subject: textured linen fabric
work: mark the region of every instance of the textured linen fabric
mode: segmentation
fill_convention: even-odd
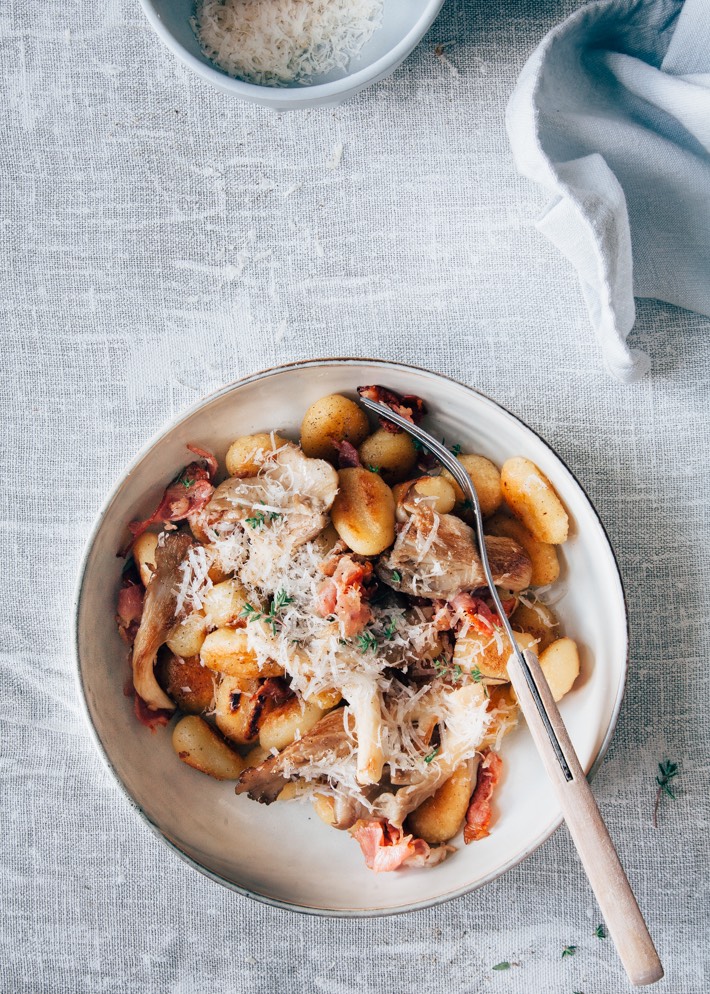
[[[623,381],[635,380],[649,369],[648,355],[625,344],[635,319],[634,295],[660,299],[710,316],[710,4],[705,0],[608,0],[583,7],[547,35],[526,64],[507,108],[507,125],[518,170],[555,194],[538,222],[538,227],[576,267],[608,368]]]
[[[476,994],[480,993],[615,994],[628,988],[610,941],[593,937],[599,913],[564,828],[524,863],[481,891],[435,909],[380,921],[318,920],[269,909],[220,888],[183,864],[149,831],[120,795],[93,747],[77,702],[72,647],[72,596],[83,545],[105,495],[136,451],[160,426],[207,392],[250,371],[306,356],[373,355],[427,365],[479,387],[528,421],[566,458],[595,502],[617,552],[627,588],[632,637],[628,688],[615,737],[593,786],[667,968],[658,994],[700,994],[708,984],[708,767],[708,478],[710,321],[668,305],[642,302],[631,344],[650,353],[654,370],[640,382],[625,387],[603,371],[574,270],[533,227],[545,197],[514,169],[504,125],[504,108],[523,64],[544,33],[576,8],[565,0],[449,0],[428,38],[394,76],[338,109],[281,117],[235,102],[198,81],[159,45],[136,2],[29,4],[9,0],[0,20],[4,88],[1,155],[3,261],[0,409],[2,420],[2,774],[0,894],[0,990],[14,994]],[[658,761],[678,761],[677,799],[662,798],[658,831],[651,824]],[[345,150],[338,170],[326,165],[339,142]],[[493,973],[501,960],[520,965]]]

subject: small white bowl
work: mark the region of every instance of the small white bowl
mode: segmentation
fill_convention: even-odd
[[[125,645],[117,634],[114,616],[123,563],[115,555],[125,536],[126,522],[152,512],[165,486],[189,459],[188,442],[214,450],[221,460],[234,436],[275,428],[296,439],[304,411],[316,399],[332,392],[352,393],[358,384],[377,383],[425,398],[430,412],[428,422],[449,441],[498,461],[519,453],[532,459],[552,481],[571,515],[571,537],[561,551],[563,571],[557,608],[567,634],[579,641],[583,670],[572,692],[562,701],[561,710],[584,769],[599,761],[610,741],[623,694],[627,657],[627,627],[624,595],[614,556],[599,518],[574,476],[546,443],[510,413],[480,393],[433,372],[399,364],[359,359],[307,361],[259,373],[222,389],[184,414],[141,451],[108,499],[90,537],[77,591],[76,634],[79,685],[98,749],[131,803],[158,835],[199,871],[240,893],[277,906],[323,915],[367,916],[413,910],[459,896],[490,881],[526,857],[558,828],[562,815],[524,724],[503,741],[504,777],[496,795],[491,836],[467,846],[454,839],[459,850],[438,867],[428,870],[409,869],[377,875],[366,869],[358,845],[346,834],[323,825],[306,800],[263,806],[235,793],[233,784],[214,781],[180,763],[172,750],[169,729],[152,734],[137,722],[123,688],[129,674]]]
[[[316,106],[336,105],[368,86],[390,75],[417,46],[439,13],[445,0],[385,0],[382,24],[346,70],[335,70],[317,78],[310,84],[285,87],[260,86],[232,78],[212,63],[203,55],[190,23],[194,8],[194,0],[141,0],[146,16],[159,37],[180,60],[204,79],[225,92],[249,101],[280,111]]]

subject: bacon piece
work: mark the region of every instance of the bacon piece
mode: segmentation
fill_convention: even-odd
[[[367,866],[376,873],[393,871],[407,864],[414,866],[434,865],[446,858],[452,847],[442,846],[432,849],[424,840],[405,834],[402,829],[397,828],[384,819],[378,820],[359,819],[350,831],[352,835],[361,847]]]
[[[340,469],[361,467],[361,461],[357,450],[349,441],[344,439],[343,441],[332,440],[332,444],[336,449],[338,453]]]
[[[119,552],[119,556],[126,557],[136,539],[155,523],[169,524],[185,520],[191,522],[202,512],[209,502],[214,492],[212,481],[217,470],[217,461],[211,453],[188,445],[190,450],[201,456],[207,463],[207,467],[197,462],[189,463],[166,489],[157,507],[149,517],[141,521],[133,521],[128,525],[132,538],[128,545]]]
[[[373,568],[372,563],[367,560],[359,561],[349,555],[341,555],[333,574],[319,585],[316,609],[323,618],[334,615],[341,621],[344,636],[348,638],[362,632],[372,617],[372,611],[365,601],[370,595],[372,588]]]
[[[295,695],[289,684],[281,677],[271,677],[264,680],[257,692],[257,696],[270,701],[277,707],[282,705],[295,696]]]
[[[163,709],[155,710],[151,710],[140,696],[134,692],[134,711],[137,718],[141,724],[150,729],[153,734],[158,728],[166,726],[172,716],[171,712]]]
[[[415,395],[401,395],[380,385],[358,386],[357,391],[359,395],[375,402],[383,404],[413,424],[417,424],[427,413],[426,405],[422,399]],[[380,424],[383,429],[393,434],[401,433],[403,430],[385,418],[379,417]]]
[[[207,466],[208,478],[211,483],[214,483],[218,470],[218,463],[214,454],[207,450],[191,445],[187,445],[188,450],[206,462]]]
[[[490,834],[489,829],[492,814],[491,805],[491,800],[494,789],[498,783],[501,775],[503,764],[499,754],[487,749],[479,766],[477,781],[466,816],[464,831],[464,840],[465,844],[482,839]]]
[[[142,586],[125,576],[117,600],[117,607],[116,620],[121,638],[129,645],[133,645],[139,627],[143,609],[143,602],[144,594]]]
[[[496,629],[500,627],[502,623],[498,615],[492,611],[483,599],[469,593],[463,592],[454,597],[449,603],[453,613],[454,624],[461,622],[467,623],[472,626],[483,635],[492,635]]]

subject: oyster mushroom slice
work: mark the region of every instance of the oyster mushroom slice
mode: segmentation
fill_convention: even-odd
[[[434,599],[450,599],[458,593],[475,589],[487,583],[478,552],[473,529],[455,515],[441,514],[422,504],[411,515],[406,523],[401,527],[393,548],[378,560],[376,570],[381,580],[394,588],[410,595]],[[529,586],[532,564],[523,549],[512,539],[486,536],[486,547],[495,582],[509,590],[521,590]]]
[[[260,510],[265,516],[264,526],[250,529],[250,539],[257,543],[268,538],[273,530],[275,540],[294,549],[318,535],[327,524],[327,514],[333,504],[338,488],[338,476],[334,468],[324,460],[306,457],[297,446],[289,443],[268,454],[257,476],[242,479],[232,478],[225,481],[217,488],[205,511],[204,521],[208,528],[224,529],[259,514]],[[267,527],[275,522],[277,527]]]
[[[181,567],[193,542],[189,535],[173,531],[166,535],[162,544],[157,545],[155,556],[155,570],[146,590],[142,617],[133,647],[132,664],[134,689],[151,710],[165,709],[174,710],[175,704],[160,687],[155,677],[154,668],[158,651],[168,638],[180,619],[176,617],[177,593],[181,579]]]

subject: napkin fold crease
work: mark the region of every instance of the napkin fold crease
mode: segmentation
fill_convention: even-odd
[[[576,268],[591,318],[609,371],[625,382],[636,380],[650,368],[648,356],[626,344],[635,320],[634,296],[655,298],[710,316],[710,0],[605,0],[581,8],[546,36],[526,64],[508,104],[506,122],[517,169],[552,193],[552,198],[536,225]]]

